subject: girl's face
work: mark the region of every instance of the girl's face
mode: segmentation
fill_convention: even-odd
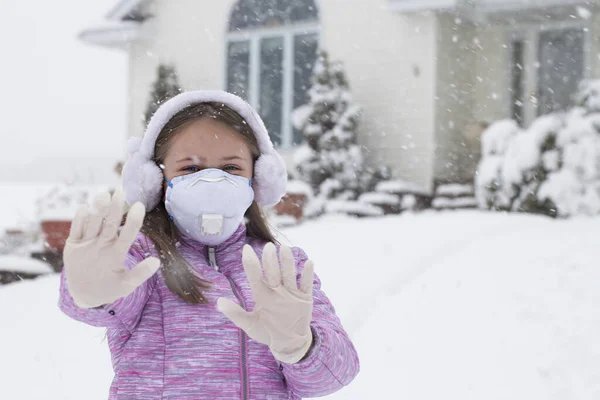
[[[243,137],[232,127],[209,117],[204,117],[184,125],[170,140],[170,144],[163,163],[163,171],[166,178],[171,181],[174,177],[193,173],[209,168],[221,169],[230,174],[241,176],[251,179],[253,175],[253,163],[251,151]]]

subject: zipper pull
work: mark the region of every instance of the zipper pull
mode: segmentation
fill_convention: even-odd
[[[219,268],[216,261],[216,252],[214,247],[209,247],[208,250],[209,262],[211,266],[214,270],[218,272],[219,270]]]

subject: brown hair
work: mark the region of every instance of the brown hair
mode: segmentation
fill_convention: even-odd
[[[168,215],[162,199],[155,208],[147,213],[141,231],[152,240],[158,251],[161,260],[163,277],[170,290],[188,303],[197,304],[208,302],[202,291],[210,288],[210,283],[193,273],[193,269],[179,252],[176,244],[180,238],[180,233]],[[249,146],[254,162],[259,158],[260,153],[257,140],[251,128],[239,114],[229,107],[220,103],[209,102],[189,106],[178,113],[163,127],[156,140],[153,160],[158,166],[162,165],[170,147],[171,140],[183,126],[190,122],[203,118],[212,118],[234,128]],[[254,201],[246,213],[246,221],[247,235],[268,242],[276,242],[263,213],[257,203]]]

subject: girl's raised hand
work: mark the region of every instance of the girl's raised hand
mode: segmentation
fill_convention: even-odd
[[[64,265],[68,290],[76,304],[83,308],[92,308],[111,303],[130,294],[145,281],[156,273],[160,266],[159,258],[150,257],[137,264],[131,271],[127,270],[125,264],[128,252],[142,226],[145,214],[144,206],[140,203],[134,204],[128,212],[125,226],[119,231],[125,204],[123,193],[118,189],[111,198],[109,193],[99,194],[94,201],[94,209],[90,210],[86,205],[80,207],[72,223],[70,234],[63,253]]]
[[[309,350],[313,339],[310,325],[312,317],[313,301],[312,295],[314,274],[314,267],[311,261],[306,262],[299,288],[296,279],[296,268],[293,254],[290,248],[282,245],[280,249],[281,269],[275,246],[271,242],[265,246],[261,263],[254,251],[248,244],[243,249],[243,265],[254,297],[255,307],[253,311],[247,312],[234,302],[226,298],[219,298],[217,304],[220,311],[253,339],[268,346],[276,359],[285,363],[293,364],[301,360]],[[263,269],[265,277],[263,280]]]

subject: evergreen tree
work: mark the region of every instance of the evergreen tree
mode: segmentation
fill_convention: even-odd
[[[177,75],[174,66],[166,65],[161,64],[158,68],[157,73],[157,78],[153,85],[149,103],[148,103],[145,115],[145,123],[147,124],[150,120],[152,116],[162,104],[171,98],[182,92],[182,89],[179,84]]]
[[[379,180],[386,179],[388,174],[386,168],[372,169],[365,165],[363,150],[357,143],[357,130],[362,112],[360,107],[353,102],[348,81],[341,62],[330,63],[327,52],[320,51],[314,68],[311,87],[308,93],[308,103],[294,111],[294,125],[303,135],[305,142],[296,152],[295,161],[298,178],[309,183],[317,195],[327,199],[354,200],[361,194],[372,189]]]

